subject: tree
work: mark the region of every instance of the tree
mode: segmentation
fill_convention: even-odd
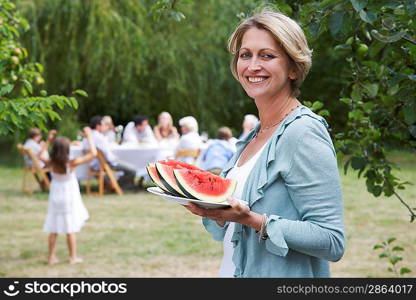
[[[356,0],[347,1],[335,0],[328,0],[320,2],[314,1],[299,6],[292,0],[293,13],[308,30],[309,36],[314,40],[318,40],[327,33],[331,34],[332,39],[326,41],[325,45],[346,61],[338,71],[342,77],[343,87],[340,93],[339,101],[345,103],[348,110],[348,119],[345,130],[336,134],[336,145],[338,150],[349,157],[345,164],[345,173],[349,167],[358,171],[358,177],[363,176],[366,180],[367,190],[377,197],[383,194],[388,197],[395,195],[408,211],[411,223],[416,217],[415,210],[397,193],[411,182],[401,182],[392,172],[394,164],[386,158],[386,149],[397,148],[414,151],[416,147],[416,43],[415,39],[416,25],[414,21],[416,12],[416,3],[412,1],[378,1]]]
[[[21,32],[29,30],[28,21],[17,13],[15,5],[11,2],[7,0],[0,0],[0,114],[0,136],[14,132],[18,129],[22,129],[30,127],[38,127],[46,131],[45,123],[50,119],[53,120],[60,119],[60,115],[56,112],[57,108],[71,107],[76,109],[78,106],[77,100],[73,97],[68,97],[57,95],[47,95],[46,90],[40,90],[38,95],[38,90],[45,82],[41,74],[43,71],[43,66],[37,62],[28,63],[28,51],[21,44],[19,40]],[[86,93],[80,90],[75,92],[82,95]]]

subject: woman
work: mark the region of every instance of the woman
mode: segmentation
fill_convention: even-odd
[[[167,112],[163,112],[159,114],[158,119],[158,124],[153,128],[155,137],[159,142],[160,143],[166,143],[167,145],[171,145],[176,146],[177,143],[179,139],[179,134],[176,127],[174,126],[173,125],[173,121],[171,115]]]
[[[164,111],[159,114],[158,119],[158,123],[153,129],[154,135],[159,144],[161,149],[158,154],[157,160],[170,159],[174,157],[176,147],[178,146],[180,136],[177,129],[173,124],[173,120],[171,114]]]
[[[116,130],[112,119],[111,116],[107,115],[104,115],[102,119],[102,123],[104,127],[104,131],[103,134],[110,144],[111,143],[116,143]]]
[[[234,77],[238,80],[248,95],[255,100],[260,121],[245,139],[237,143],[237,151],[223,171],[222,176],[236,180],[237,188],[232,199],[228,200],[231,207],[226,209],[203,209],[193,204],[185,207],[193,213],[203,217],[203,224],[215,240],[224,240],[224,255],[219,276],[252,277],[329,277],[329,261],[338,261],[344,253],[344,233],[341,189],[334,147],[326,128],[327,124],[323,118],[317,115],[298,101],[299,88],[311,66],[311,53],[303,32],[296,22],[282,14],[267,9],[240,23],[230,38],[229,50],[234,55],[231,66]]]

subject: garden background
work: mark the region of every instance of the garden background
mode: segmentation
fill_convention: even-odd
[[[144,192],[125,196],[85,197],[85,202],[93,217],[80,235],[79,251],[88,261],[79,267],[60,264],[51,268],[45,265],[46,251],[46,237],[41,228],[47,204],[47,194],[37,193],[29,197],[20,192],[22,162],[15,145],[22,141],[28,127],[57,128],[62,134],[74,139],[93,114],[110,114],[116,123],[125,125],[135,113],[148,115],[153,126],[160,111],[169,111],[175,120],[187,115],[194,115],[202,130],[214,137],[217,127],[229,126],[237,137],[240,133],[243,114],[256,112],[255,106],[232,76],[229,68],[230,56],[226,50],[227,39],[241,19],[267,5],[271,5],[297,20],[304,29],[313,52],[313,66],[302,88],[301,101],[326,118],[338,153],[344,193],[347,237],[347,252],[340,262],[332,264],[333,274],[340,277],[416,276],[416,236],[414,226],[416,199],[416,154],[416,26],[415,22],[416,4],[412,1],[323,0],[319,1],[162,0],[156,1],[66,0],[0,0],[0,209],[1,219],[0,242],[0,276],[160,276],[215,276],[221,256],[221,244],[213,241],[203,229],[199,220],[182,209]],[[61,257],[66,252],[64,245],[60,244]]]

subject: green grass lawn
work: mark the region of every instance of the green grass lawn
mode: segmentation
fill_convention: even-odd
[[[191,214],[179,205],[167,202],[159,197],[146,192],[130,193],[123,196],[107,195],[103,197],[82,195],[91,217],[78,237],[78,249],[80,256],[84,258],[84,264],[69,265],[64,235],[59,237],[58,246],[58,256],[61,262],[53,266],[46,265],[47,247],[47,234],[41,231],[47,208],[47,194],[38,191],[31,195],[21,194],[21,169],[7,164],[1,164],[0,172],[0,277],[216,277],[222,254],[222,244],[212,240],[210,236],[204,229],[199,218]],[[416,223],[409,223],[408,211],[394,198],[374,197],[366,191],[364,180],[357,180],[355,173],[349,172],[346,176],[340,171],[343,186],[347,243],[346,253],[339,262],[331,264],[332,277],[390,277],[395,275],[387,271],[389,264],[386,259],[378,259],[379,251],[373,249],[373,245],[393,236],[397,238],[396,244],[406,248],[400,254],[403,258],[398,267],[407,267],[413,270],[408,277],[416,277]],[[395,173],[401,179],[416,183],[416,155],[394,152],[394,159],[401,169]],[[409,186],[400,194],[412,207],[416,207],[416,186]]]

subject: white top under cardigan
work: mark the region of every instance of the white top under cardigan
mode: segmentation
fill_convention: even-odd
[[[250,173],[264,148],[267,143],[267,141],[257,153],[246,162],[242,166],[238,167],[239,159],[240,161],[241,155],[239,158],[232,169],[231,169],[226,178],[229,178],[234,180],[238,183],[235,191],[233,197],[242,201],[246,204],[246,202],[242,198],[244,185]],[[234,231],[234,222],[231,222],[228,226],[224,237],[223,246],[223,256],[218,277],[233,277],[235,270],[235,266],[232,260],[233,254],[233,243],[230,241]]]

